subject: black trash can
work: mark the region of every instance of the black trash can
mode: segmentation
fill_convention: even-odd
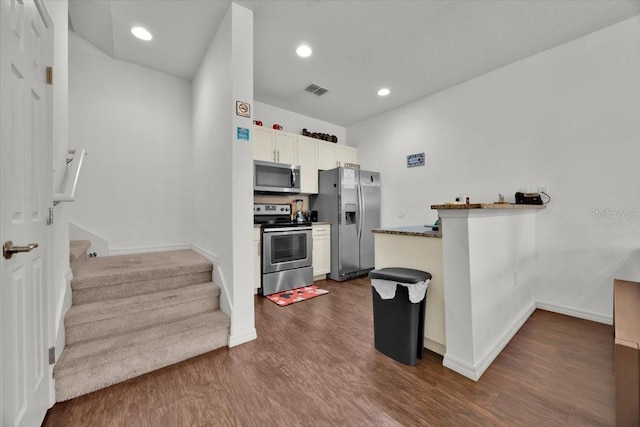
[[[426,292],[420,301],[416,303],[411,302],[409,296],[409,286],[430,280],[432,276],[427,272],[405,268],[386,268],[378,270],[372,270],[369,274],[372,284],[374,328],[374,345],[377,350],[399,362],[409,365],[415,365],[417,358],[422,359],[424,348],[424,323]],[[392,286],[395,281],[395,296],[390,299],[383,299],[372,283],[374,279],[383,281]]]

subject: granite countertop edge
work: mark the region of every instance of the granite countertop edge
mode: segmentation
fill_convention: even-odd
[[[383,234],[399,235],[421,237],[438,238],[442,238],[442,234],[438,231],[434,231],[429,228],[431,227],[417,226],[411,226],[407,227],[401,227],[383,228],[373,229],[372,233]],[[421,229],[420,228],[424,229],[421,231],[417,231]]]
[[[454,209],[544,209],[547,207],[544,205],[531,205],[523,204],[501,203],[473,203],[469,204],[453,204],[435,205],[431,205],[431,209],[437,209],[441,210]]]

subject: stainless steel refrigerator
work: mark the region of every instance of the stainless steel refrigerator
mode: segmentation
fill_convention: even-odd
[[[374,267],[374,240],[372,229],[380,227],[380,176],[378,172],[373,172],[340,167],[338,168],[319,172],[318,195],[311,196],[311,209],[318,212],[318,221],[329,221],[331,225],[331,271],[328,277],[334,280],[341,281],[365,275]]]

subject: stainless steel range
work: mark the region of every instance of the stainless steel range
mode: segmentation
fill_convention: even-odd
[[[312,284],[313,280],[312,259],[312,228],[310,222],[295,222],[291,220],[291,206],[287,204],[254,204],[254,224],[261,224],[261,246],[262,250],[261,263],[262,276],[260,294],[267,295]]]

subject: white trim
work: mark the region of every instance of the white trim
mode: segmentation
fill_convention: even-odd
[[[443,361],[443,366],[456,372],[462,375],[475,381],[477,381],[476,373],[473,366],[452,355],[446,352]]]
[[[476,363],[475,368],[478,380],[481,376],[495,359],[511,340],[532,314],[536,308],[535,302],[532,302],[529,307],[522,312],[503,333],[498,339],[485,353]]]
[[[536,304],[536,308],[581,319],[588,320],[609,325],[613,325],[613,317],[611,314],[610,316],[586,310],[564,306],[551,303],[538,301]]]
[[[142,247],[120,248],[110,248],[109,254],[110,256],[119,255],[136,254],[145,253],[160,252],[182,250],[188,250],[193,248],[191,244],[183,244],[163,245]]]
[[[56,364],[59,359],[63,351],[66,344],[64,319],[67,312],[72,305],[72,297],[71,282],[73,278],[72,270],[69,267],[64,274],[64,278],[65,284],[64,289],[55,305],[55,334],[53,344],[55,350]],[[55,395],[55,377],[53,377],[53,371],[55,364],[49,366],[50,375],[53,379],[51,382],[49,394],[50,396],[50,405],[52,406],[56,402]]]
[[[213,281],[221,287],[221,310],[230,316],[233,309],[233,303],[229,297],[230,293],[220,265],[219,256],[204,249],[197,245],[193,244],[190,249],[192,249],[213,263],[214,267],[214,274]]]
[[[257,339],[257,333],[254,327],[252,329],[242,334],[230,335],[229,336],[228,340],[228,344],[229,348],[252,341]]]
[[[197,245],[193,244],[191,246],[193,250],[194,250],[209,260],[216,265],[220,264],[220,260],[219,256],[213,253],[208,251]]]
[[[477,382],[481,376],[509,342],[536,309],[536,303],[532,302],[529,308],[522,312],[503,333],[476,363],[472,365],[447,353],[444,355],[443,366],[453,370]]]

